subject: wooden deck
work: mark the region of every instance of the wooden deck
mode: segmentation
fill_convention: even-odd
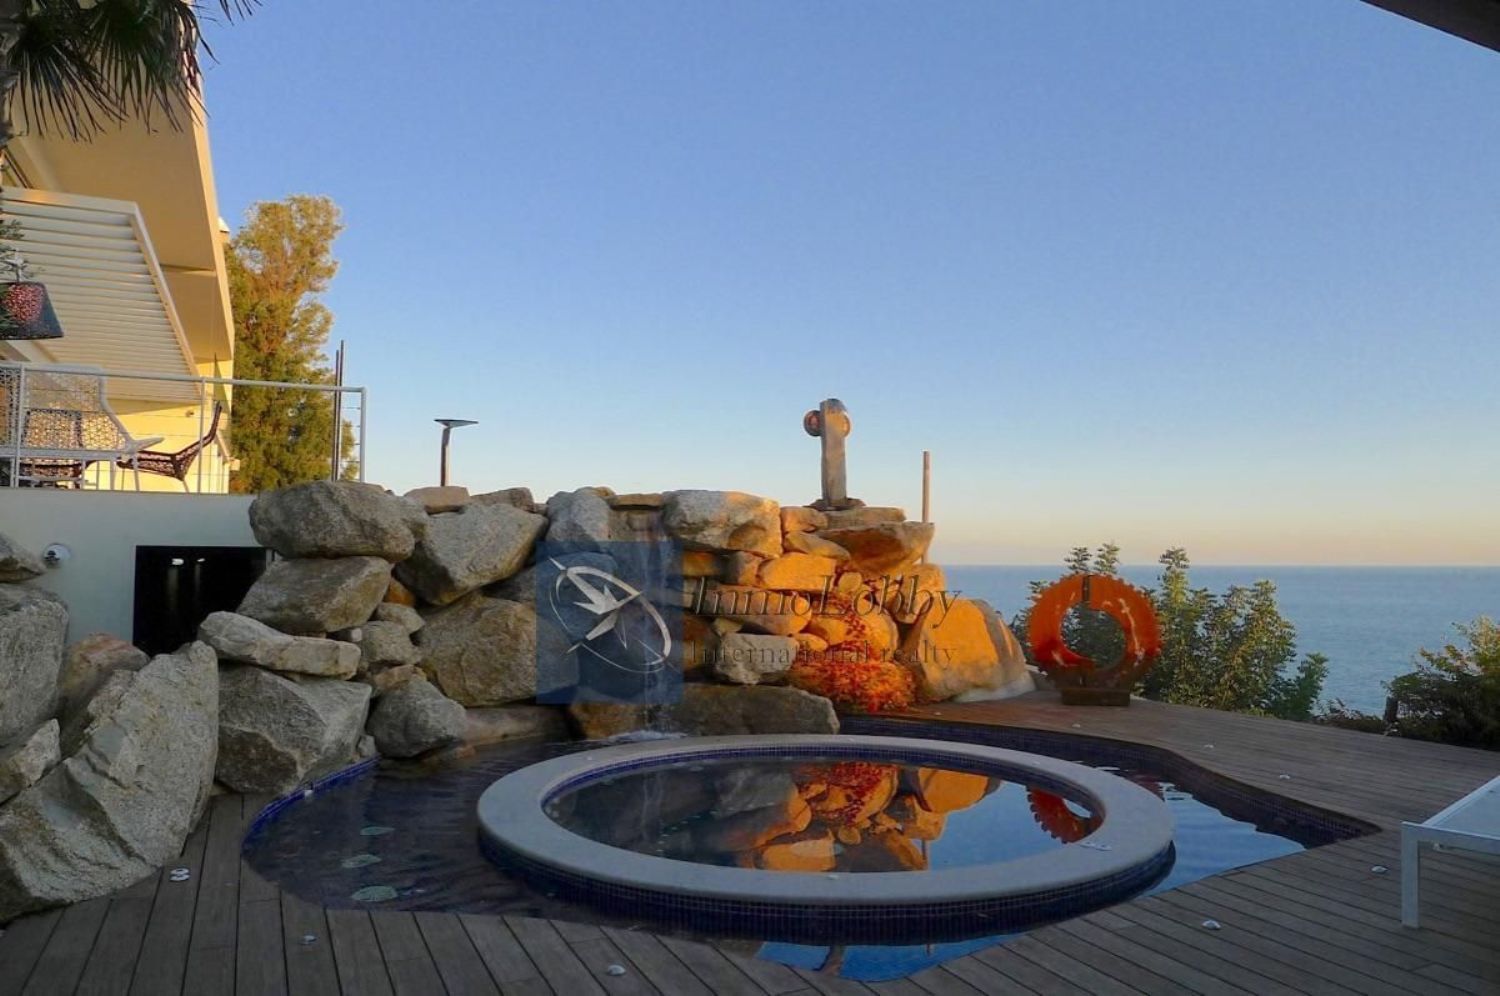
[[[219,796],[179,861],[194,873],[186,884],[155,876],[113,896],[17,920],[0,937],[0,994],[361,994],[556,994],[560,996],[869,994],[943,996],[989,993],[1082,994],[1500,994],[1500,866],[1446,854],[1424,860],[1422,930],[1403,929],[1398,922],[1399,856],[1395,829],[1401,819],[1424,818],[1500,771],[1500,755],[1144,702],[1126,710],[1069,708],[1032,696],[1008,702],[928,707],[909,714],[914,718],[1039,728],[1117,738],[1166,747],[1220,774],[1377,824],[1383,832],[1228,873],[1032,932],[1022,938],[893,982],[865,985],[746,958],[714,946],[636,932],[528,918],[324,909],[283,892],[242,865],[238,854],[243,829],[265,800]]]

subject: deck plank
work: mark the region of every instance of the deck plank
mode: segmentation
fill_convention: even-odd
[[[550,991],[537,967],[502,919],[497,916],[459,915],[460,922],[490,974],[505,992],[519,991],[536,981],[542,981],[546,991]]]
[[[536,918],[507,916],[504,921],[543,977],[554,990],[568,996],[603,996],[604,990],[550,922]]]
[[[604,933],[658,990],[676,996],[710,996],[711,992],[656,936],[644,932],[607,928]]]
[[[183,992],[189,996],[233,996],[235,986],[239,883],[241,874],[240,847],[242,824],[242,798],[236,795],[221,795],[213,799],[208,817],[209,826],[192,925]]]
[[[63,913],[56,909],[22,917],[8,925],[0,937],[0,993],[16,993],[22,990]]]
[[[370,916],[367,912],[360,910],[329,909],[326,913],[330,940],[336,966],[341,993],[345,996],[393,996],[392,984]]]
[[[452,914],[431,912],[417,912],[414,918],[449,996],[498,996],[499,988],[457,916]]]
[[[139,887],[133,887],[110,902],[109,909],[91,950],[76,989],[79,996],[128,996],[155,896],[142,896]]]
[[[66,996],[74,991],[109,908],[111,900],[100,898],[73,904],[64,910],[32,970],[25,987],[20,990],[22,996]]]
[[[207,811],[185,841],[182,852],[174,863],[160,873],[156,894],[133,973],[130,996],[172,996],[181,992],[190,942],[210,821]],[[180,882],[171,881],[169,868],[186,868],[189,878]]]
[[[288,992],[291,996],[314,996],[339,992],[339,978],[326,914],[322,907],[282,890],[280,897]]]

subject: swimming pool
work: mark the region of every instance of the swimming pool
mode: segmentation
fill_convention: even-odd
[[[506,913],[661,929],[626,906],[608,910],[568,902],[557,890],[542,890],[494,866],[480,851],[476,802],[496,779],[534,763],[594,749],[599,745],[530,743],[489,748],[442,771],[388,765],[356,772],[258,818],[245,842],[245,858],[257,871],[299,896],[332,907]],[[863,719],[845,723],[852,733],[913,735],[1020,750],[1083,763],[1126,779],[1160,795],[1175,824],[1173,865],[1147,892],[1163,891],[1212,874],[1367,832],[1363,825],[1216,777],[1162,750],[1059,734]],[[804,938],[780,936],[761,927],[749,933],[676,930],[685,937],[738,937],[762,957],[803,967],[822,968],[837,960],[842,976],[869,981],[899,977],[1013,936],[1003,928],[962,940],[842,944],[806,942]],[[993,824],[977,802],[946,812],[942,837],[928,843],[929,861],[962,863],[993,836]],[[988,793],[1015,818],[1022,789],[998,786]],[[1053,805],[1047,818],[1065,833],[1077,832]],[[1087,808],[1065,800],[1061,810],[1086,823]],[[1038,825],[1027,804],[1032,833],[1053,836]]]

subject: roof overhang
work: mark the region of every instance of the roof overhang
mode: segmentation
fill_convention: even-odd
[[[150,124],[136,120],[107,126],[84,142],[60,134],[44,134],[24,120],[24,106],[17,106],[22,132],[7,150],[29,187],[133,203],[145,221],[192,356],[200,366],[233,358],[234,338],[224,257],[225,232],[219,215],[207,132],[201,110],[183,110],[179,130],[160,120]]]
[[[32,269],[33,278],[46,285],[64,333],[63,337],[27,344],[53,362],[180,376],[196,376],[193,355],[140,210],[131,202],[11,187],[3,191],[3,213],[20,224],[24,236],[15,245]],[[149,400],[179,400],[185,391],[182,384],[134,380],[111,385],[111,395]]]
[[[1368,3],[1485,47],[1500,51],[1500,0],[1364,0]]]

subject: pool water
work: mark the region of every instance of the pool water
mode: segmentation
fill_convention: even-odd
[[[653,929],[624,910],[606,914],[540,893],[487,860],[478,847],[477,799],[495,779],[535,761],[598,745],[529,743],[488,747],[440,771],[388,764],[351,776],[256,822],[244,843],[244,857],[256,871],[296,895],[328,907],[516,914]],[[1160,892],[1219,872],[1292,853],[1350,835],[1292,817],[1284,807],[1274,813],[1255,811],[1231,792],[1220,798],[1195,782],[1196,794],[1150,764],[1109,765],[1065,745],[1023,747],[1111,771],[1151,790],[1166,800],[1175,821],[1176,864],[1150,892]],[[1053,796],[1038,815],[1033,795],[1017,783],[990,785],[987,778],[982,796],[945,812],[941,834],[926,842],[908,836],[932,868],[994,858],[1000,848],[1048,848],[1085,831],[1093,815],[1075,801]],[[773,938],[747,938],[734,946],[775,961],[867,981],[896,978],[1008,939],[1000,934],[947,944],[818,946],[782,943]],[[621,827],[612,830],[606,820],[580,818],[578,830],[638,843],[640,850],[665,845],[660,838],[681,827],[663,820],[640,827],[637,814],[605,810]],[[889,807],[920,778],[920,768],[899,771]],[[701,860],[739,862],[744,851],[692,848]],[[927,725],[921,735],[940,738],[951,731]],[[864,830],[858,845],[845,843],[842,854],[865,849]],[[560,821],[576,818],[558,808]]]
[[[571,832],[610,846],[681,861],[783,872],[914,872],[1008,861],[1060,848],[1094,830],[1100,822],[1084,804],[1039,787],[954,768],[811,757],[794,759],[735,759],[685,760],[585,783],[548,801],[546,815]]]

